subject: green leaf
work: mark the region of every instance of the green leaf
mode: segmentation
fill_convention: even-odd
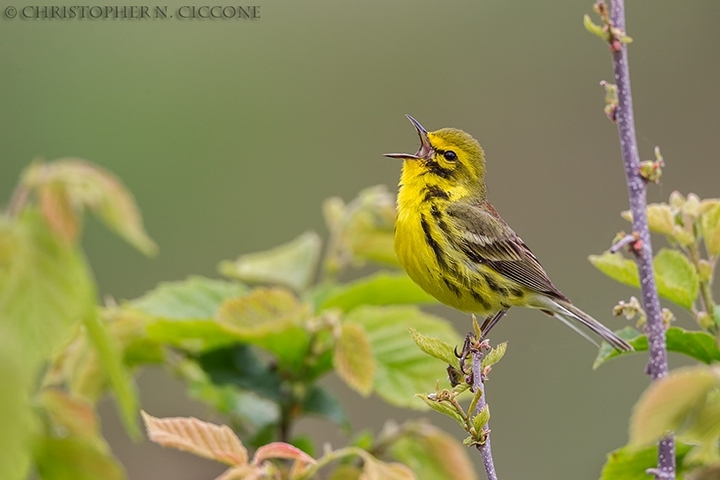
[[[100,451],[83,441],[75,438],[47,438],[41,441],[38,448],[39,452],[36,459],[38,471],[43,480],[124,480],[125,476],[122,468],[109,453]]]
[[[378,306],[412,304],[437,304],[437,300],[425,292],[404,273],[394,273],[380,272],[332,289],[322,301],[318,309],[338,308],[344,311],[348,312],[361,305],[374,305]]]
[[[594,23],[589,15],[585,14],[583,18],[583,24],[586,30],[590,33],[597,36],[606,42],[608,39],[608,33],[604,31],[603,27]]]
[[[468,455],[468,449],[454,438],[433,425],[427,424],[420,424],[411,435],[404,436],[390,446],[390,452],[393,457],[412,469],[418,480],[477,480],[477,475]]]
[[[695,268],[684,254],[676,250],[662,248],[655,257],[653,263],[659,294],[685,308],[691,310],[694,302],[697,298],[699,287],[699,280],[697,272]]]
[[[195,361],[185,361],[179,365],[177,370],[188,383],[188,392],[194,398],[206,402],[217,412],[230,417],[231,424],[247,432],[255,433],[268,426],[274,426],[278,424],[280,419],[280,408],[277,403],[253,392],[240,389],[236,385],[228,384],[219,385],[212,382],[209,377]]]
[[[507,342],[502,342],[495,347],[488,353],[485,356],[482,360],[481,365],[483,369],[489,367],[491,367],[499,362],[503,357],[507,349]]]
[[[305,378],[310,381],[314,381],[329,372],[333,370],[333,362],[334,352],[330,347],[327,350],[321,353],[314,358],[314,362],[310,362],[306,367]],[[333,335],[328,331],[320,331],[316,333],[314,345],[331,345],[329,338]]]
[[[425,335],[434,336],[450,344],[460,344],[462,340],[450,323],[438,317],[424,313],[414,307],[401,306],[391,307],[376,307],[369,306],[357,308],[348,314],[345,321],[361,324],[368,335],[377,367],[374,385],[374,391],[385,400],[394,405],[421,409],[423,404],[414,398],[414,393],[427,390],[439,380],[447,376],[444,366],[418,349],[408,331],[412,326]]]
[[[315,443],[312,437],[308,435],[299,435],[292,438],[290,442],[291,445],[306,453],[312,457],[314,457],[316,453]]]
[[[672,210],[669,205],[662,203],[658,204],[652,204],[648,205],[647,210],[648,225],[650,230],[653,232],[660,233],[666,235],[672,235],[673,229],[675,222],[673,216]]]
[[[706,402],[682,433],[683,438],[694,443],[703,443],[708,445],[707,450],[711,451],[709,461],[720,461],[720,453],[717,448],[720,435],[720,400],[716,391],[709,395]],[[708,461],[703,463],[709,463]]]
[[[132,377],[123,364],[122,351],[108,333],[105,324],[98,313],[87,317],[85,323],[88,335],[98,354],[101,363],[108,376],[112,388],[115,393],[122,419],[126,429],[131,437],[136,440],[141,439],[141,434],[138,419],[138,401],[137,392]]]
[[[249,345],[238,345],[231,348],[220,349],[203,354],[198,359],[198,363],[207,374],[207,378],[214,383],[216,388],[232,385],[272,400],[277,403],[283,400],[281,389],[282,381],[276,369],[271,367],[261,360]],[[315,385],[310,387],[304,397],[300,412],[307,414],[320,416],[328,419],[347,430],[349,426],[349,422],[342,406],[338,400],[327,391],[319,386]],[[193,371],[193,367],[186,366],[182,370],[187,378],[193,378],[200,382],[207,382],[206,378]],[[255,426],[258,430],[262,429],[265,422],[261,421]],[[269,421],[268,411],[260,412]],[[206,399],[210,399],[218,392],[211,392]],[[246,405],[242,407],[245,412],[252,407]]]
[[[328,480],[359,480],[363,471],[356,467],[351,465],[342,464],[337,466],[332,472],[328,478]]]
[[[249,345],[240,344],[229,348],[221,348],[203,354],[198,357],[198,363],[207,374],[212,382],[218,385],[232,384],[244,389],[255,392],[265,397],[278,401],[282,399],[281,390],[281,380],[276,370],[262,361]]]
[[[149,364],[159,364],[165,362],[165,352],[164,345],[149,338],[146,331],[146,316],[125,308],[110,308],[103,310],[102,316],[106,323],[109,331],[109,335],[117,341],[121,347],[124,365],[131,369],[137,366]]]
[[[720,362],[720,350],[713,336],[703,331],[689,331],[679,327],[670,327],[666,332],[666,339],[668,351],[684,354],[706,364],[710,364],[714,362]],[[619,337],[629,342],[634,347],[634,352],[619,352],[607,343],[603,343],[593,365],[594,369],[614,358],[648,350],[648,343],[646,335],[631,327],[627,327],[615,332]]]
[[[678,369],[674,371],[669,375],[654,382],[643,394],[635,406],[630,423],[630,445],[637,447],[646,445],[659,439],[671,431],[677,431],[682,425],[688,425],[704,406],[709,392],[720,384],[720,374],[711,367],[703,366]]]
[[[23,344],[9,332],[7,326],[0,325],[0,382],[2,389],[0,396],[0,458],[0,478],[8,480],[23,480],[27,478],[30,462],[31,437],[34,429],[30,399],[28,393],[35,380],[34,368],[22,359]]]
[[[673,235],[675,224],[672,208],[668,204],[662,203],[654,203],[647,206],[647,214],[648,226],[651,232],[658,233],[669,236]],[[622,212],[621,216],[628,221],[632,223],[633,221],[633,216],[630,210]]]
[[[607,460],[602,470],[600,480],[648,480],[649,477],[646,471],[652,468],[657,468],[658,450],[657,445],[655,445],[639,449],[627,446],[621,448],[614,451],[607,455]],[[682,442],[676,442],[676,457],[677,473],[682,474],[686,471],[683,460],[692,447]]]
[[[146,329],[149,338],[155,342],[167,344],[195,353],[203,352],[237,343],[237,336],[229,332],[213,319],[176,319],[170,320],[162,318],[151,318]]]
[[[364,330],[360,325],[350,322],[344,322],[341,326],[341,334],[337,341],[334,353],[334,365],[336,373],[347,385],[362,395],[367,396],[372,392],[374,375],[376,367],[372,354],[372,348]]]
[[[485,404],[479,413],[472,417],[472,422],[476,432],[479,434],[488,422],[490,418],[489,405]]]
[[[460,369],[460,363],[458,358],[455,354],[453,347],[439,339],[438,338],[426,336],[418,332],[414,328],[410,328],[410,332],[414,341],[421,350],[427,354],[440,360],[452,366],[456,369]]]
[[[53,360],[43,381],[44,385],[66,385],[70,391],[87,399],[94,403],[99,401],[110,381],[109,370],[116,368],[111,365],[107,369],[91,337],[91,326],[78,330],[76,336],[67,347],[63,348]],[[160,363],[164,360],[164,351],[161,345],[148,339],[145,330],[145,315],[125,308],[101,308],[101,324],[107,331],[107,336],[112,340],[113,350],[117,349],[123,368],[130,369],[141,364]],[[129,385],[119,387],[118,391],[133,389],[132,380],[127,372]],[[133,417],[137,414],[129,407],[128,411],[133,411]],[[117,371],[111,375],[118,376]]]
[[[420,398],[429,408],[441,414],[449,417],[455,420],[465,429],[465,421],[463,417],[452,404],[446,401],[439,401],[427,394],[417,394],[416,397]]]
[[[148,338],[156,342],[167,343],[192,351],[202,351],[209,350],[237,342],[237,337],[218,324],[215,317],[220,306],[225,300],[242,296],[248,291],[247,287],[239,283],[196,276],[192,276],[182,281],[161,283],[158,287],[139,298],[128,303],[129,307],[133,308],[150,316],[146,322],[146,330]]]
[[[316,270],[321,248],[321,238],[314,232],[305,232],[293,241],[266,251],[243,255],[234,261],[224,261],[219,264],[219,270],[222,275],[248,282],[284,285],[298,291],[304,290],[310,283]]]
[[[362,451],[356,452],[364,459],[363,472],[359,480],[417,480],[412,471],[405,465],[398,463],[387,463],[379,460],[369,453]]]
[[[186,280],[160,283],[156,288],[137,299],[129,302],[131,306],[141,311],[154,316],[169,319],[207,319],[214,318],[220,305],[227,299],[238,297],[246,293],[248,289],[245,285],[232,281],[212,279],[200,276],[190,276]]]
[[[303,361],[309,349],[310,335],[301,324],[309,315],[309,309],[298,301],[294,294],[284,288],[257,288],[247,295],[239,298],[229,299],[222,304],[217,314],[218,324],[227,331],[235,335],[239,340],[259,346],[274,354],[284,367],[294,371],[302,368]]]
[[[144,229],[140,212],[131,193],[121,181],[110,172],[85,160],[74,158],[64,158],[48,163],[34,163],[23,173],[23,179],[26,184],[42,191],[50,185],[59,186],[69,199],[72,205],[85,207],[94,213],[111,229],[140,251],[147,255],[157,254],[157,245],[147,234]]]
[[[330,198],[323,203],[323,211],[327,226],[331,234],[325,265],[328,272],[335,273],[349,264],[361,265],[368,260],[391,266],[397,266],[398,262],[393,248],[394,226],[396,215],[395,198],[384,185],[364,189],[347,205],[339,198]]]
[[[478,403],[482,397],[484,393],[482,389],[477,389],[473,394],[472,398],[467,411],[470,412],[474,412],[476,409]]]
[[[359,432],[351,439],[350,444],[351,446],[355,446],[368,451],[372,448],[375,442],[375,438],[372,431],[368,429]]]
[[[686,257],[677,250],[661,249],[654,259],[653,264],[659,295],[678,304],[684,308],[691,309],[693,303],[697,296],[699,287],[697,272]],[[630,286],[639,287],[638,273],[636,263],[624,257],[619,253],[606,252],[601,255],[592,255],[588,258],[594,266],[614,280]]]
[[[338,399],[325,389],[315,384],[309,391],[305,397],[302,406],[303,413],[307,414],[316,415],[325,418],[342,427],[346,434],[350,432],[350,425],[349,420],[343,406]]]
[[[23,347],[23,359],[36,367],[42,359],[48,358],[54,349],[67,342],[77,324],[88,316],[94,314],[95,302],[95,286],[84,259],[80,252],[54,236],[38,212],[32,209],[26,212],[16,221],[0,220],[0,325],[5,325]]]
[[[634,261],[628,259],[619,253],[611,253],[607,251],[600,255],[590,255],[589,260],[599,270],[611,278],[623,284],[638,287],[639,285],[637,267]]]
[[[702,214],[701,222],[703,238],[709,255],[714,256],[720,254],[720,202]]]

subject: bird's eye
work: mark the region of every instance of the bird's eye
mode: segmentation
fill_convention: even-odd
[[[453,162],[457,160],[457,156],[455,152],[450,150],[446,151],[445,151],[443,155],[446,160]]]

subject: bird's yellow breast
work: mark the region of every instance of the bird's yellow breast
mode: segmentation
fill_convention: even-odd
[[[448,188],[443,190],[448,198],[428,198],[429,185],[417,179],[404,177],[398,196],[398,215],[395,228],[394,247],[399,261],[409,276],[425,291],[443,303],[462,311],[488,315],[508,307],[499,296],[490,289],[488,281],[495,285],[504,284],[508,281],[486,265],[470,264],[464,254],[456,249],[447,237],[459,235],[447,218],[445,208],[453,199],[465,192]]]

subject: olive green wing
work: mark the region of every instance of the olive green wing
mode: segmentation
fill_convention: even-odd
[[[565,296],[554,286],[536,257],[518,235],[506,224],[489,203],[483,202],[476,204],[457,204],[449,206],[446,212],[454,231],[448,240],[472,262],[489,266],[502,275],[524,287],[539,293],[566,300]]]

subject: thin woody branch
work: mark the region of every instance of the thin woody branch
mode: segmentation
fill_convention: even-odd
[[[647,316],[646,334],[648,338],[650,355],[647,371],[654,380],[664,377],[668,374],[668,367],[665,331],[652,263],[652,248],[646,211],[647,207],[646,188],[648,180],[641,175],[640,162],[635,131],[627,48],[625,43],[618,41],[612,41],[611,46],[613,68],[618,102],[615,118],[617,124],[633,220],[633,230],[637,235],[634,251],[639,274],[643,305]],[[659,442],[658,468],[649,472],[657,479],[675,479],[675,454],[674,437],[668,436]],[[611,0],[609,24],[610,31],[625,33],[625,17],[624,0]]]
[[[627,234],[611,246],[612,247],[608,250],[612,253],[617,253],[625,247],[631,245],[632,250],[634,251],[639,248],[638,241],[640,237],[636,234]]]
[[[476,415],[480,413],[486,404],[484,385],[485,378],[482,371],[482,365],[483,353],[479,340],[476,345],[471,346],[470,351],[472,358],[472,373],[473,383],[472,387],[475,392],[479,390],[481,394],[476,406],[472,414]],[[491,448],[490,431],[488,427],[485,434],[485,439],[483,443],[475,445],[481,455],[486,475],[488,480],[497,480],[497,476],[493,460]]]

